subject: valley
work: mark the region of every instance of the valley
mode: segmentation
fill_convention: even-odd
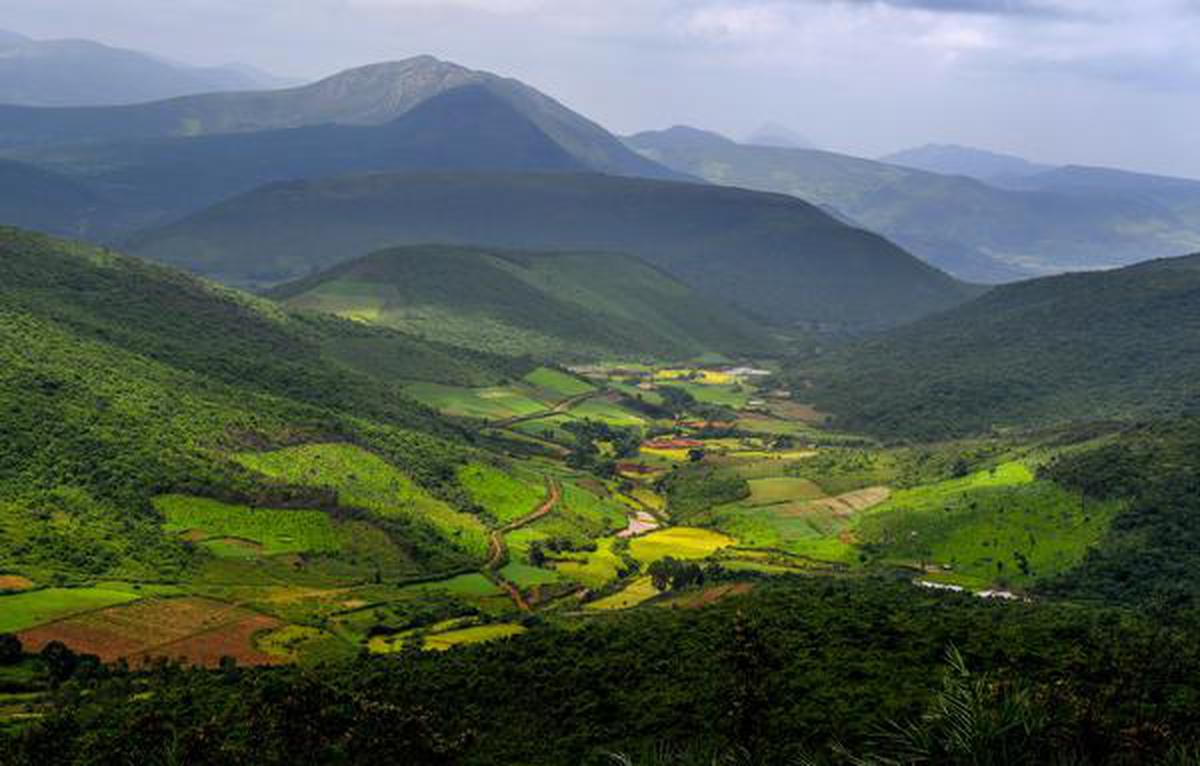
[[[318,41],[300,35],[272,60],[328,68],[300,84],[238,64],[196,66],[87,40],[40,39],[0,30],[0,766],[399,764],[419,766],[1184,766],[1200,753],[1200,254],[1200,181],[1117,168],[1185,169],[1165,143],[1178,118],[1129,108],[1095,119],[1070,98],[997,126],[988,88],[923,104],[861,44],[856,59],[898,90],[869,99],[837,74],[766,73],[764,49],[783,39],[817,61],[831,53],[809,37],[771,33],[790,19],[839,19],[865,39],[904,19],[905,59],[944,53],[921,87],[951,90],[960,62],[998,53],[1011,26],[1065,23],[1057,3],[976,3],[662,4],[622,6],[639,31],[567,4],[387,3],[326,3]],[[520,80],[407,49],[436,23],[419,43],[529,73],[626,127],[695,116],[729,127],[764,124],[743,143],[685,126],[618,137],[586,114]],[[195,36],[206,62],[260,49],[260,8],[228,6],[220,46]],[[1113,166],[1076,165],[1100,136],[1153,115],[1155,142],[1099,155]],[[138,15],[138,24],[170,38],[169,15],[202,15],[200,2]],[[625,60],[593,82],[593,53],[617,42]],[[658,66],[687,48],[696,54],[683,80]],[[653,63],[643,53],[664,23],[676,30]],[[124,23],[122,14],[94,11],[71,24]],[[520,28],[519,46],[488,53],[493,38]],[[272,26],[312,13],[311,4],[291,3]],[[870,148],[874,159],[815,148],[821,145]],[[992,151],[957,144],[999,131]]]

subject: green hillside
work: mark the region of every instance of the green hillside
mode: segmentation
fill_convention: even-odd
[[[316,276],[275,288],[268,294],[292,307],[316,310],[399,329],[412,334],[465,347],[514,355],[527,354],[564,360],[638,358],[684,359],[709,352],[742,353],[769,348],[770,340],[763,328],[631,256],[583,253],[541,253],[432,246],[417,246],[383,251],[335,267]]]
[[[101,576],[161,580],[179,576],[192,560],[187,548],[163,530],[150,500],[163,493],[200,494],[236,503],[327,508],[339,502],[328,491],[276,482],[242,467],[231,455],[308,441],[357,443],[417,481],[425,492],[454,495],[453,471],[463,454],[462,434],[401,393],[397,378],[457,381],[462,385],[488,384],[523,371],[512,363],[482,354],[459,353],[390,331],[330,318],[288,313],[274,304],[107,251],[4,228],[0,230],[0,421],[0,571],[20,571],[43,582],[52,577],[70,581]],[[403,559],[420,568],[447,568],[465,561],[426,522],[399,519],[381,526],[391,543],[357,559],[359,567]]]
[[[134,253],[236,284],[277,283],[301,277],[386,246],[434,242],[525,249],[621,252],[635,255],[699,290],[755,316],[778,322],[843,323],[866,327],[891,325],[960,303],[974,291],[877,236],[843,225],[816,208],[794,198],[712,186],[582,174],[427,173],[400,175],[385,174],[270,185],[136,238],[131,244]]]
[[[1199,403],[1195,382],[1200,374],[1200,352],[1196,343],[1200,327],[1200,256],[1155,261],[1115,271],[1063,275],[999,287],[971,303],[836,353],[818,363],[812,373],[818,384],[813,396],[821,407],[836,415],[840,425],[886,435],[925,438],[984,431],[998,426],[1039,426],[1081,420],[1174,415],[1194,410]]]
[[[1148,194],[1116,194],[1097,182],[1070,193],[1051,184],[1060,171],[1047,173],[1046,188],[1000,189],[963,176],[942,175],[824,151],[740,145],[717,135],[685,127],[638,135],[628,138],[628,144],[657,162],[716,183],[795,195],[812,203],[831,207],[863,226],[885,236],[926,261],[962,279],[980,282],[1000,282],[1068,270],[1092,269],[1126,265],[1150,258],[1176,256],[1200,249],[1200,204],[1188,215],[1177,206]],[[1038,175],[1020,182],[1034,184]],[[1197,190],[1200,184],[1180,182]]]

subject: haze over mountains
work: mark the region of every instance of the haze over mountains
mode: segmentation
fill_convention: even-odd
[[[241,90],[281,86],[282,80],[244,66],[194,67],[177,64],[144,53],[112,47],[88,40],[36,40],[0,29],[0,103],[50,107],[127,104],[199,93]]]
[[[658,162],[717,183],[790,194],[835,209],[862,226],[881,233],[932,264],[968,281],[1001,282],[1039,274],[1119,266],[1150,258],[1182,255],[1200,247],[1200,182],[1183,179],[1156,179],[1116,170],[1056,169],[1007,181],[1021,188],[1000,188],[963,175],[943,175],[829,152],[741,145],[716,134],[678,126],[666,131],[644,133],[628,138],[628,144]]]
[[[958,175],[970,177],[982,181],[1002,184],[1006,181],[1012,181],[1052,170],[1054,166],[1034,163],[1019,157],[974,148],[948,144],[931,144],[879,157],[880,162],[946,175]]]
[[[275,184],[225,202],[179,222],[142,234],[130,243],[133,253],[236,284],[271,283],[296,278],[389,245],[437,242],[507,248],[615,252],[637,255],[704,293],[723,300],[752,315],[780,322],[842,322],[865,326],[885,326],[959,303],[976,292],[876,235],[844,225],[799,199],[715,186],[587,174],[423,173],[419,174],[378,174],[318,181]]]

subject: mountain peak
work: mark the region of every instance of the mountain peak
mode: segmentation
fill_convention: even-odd
[[[747,137],[742,143],[751,145],[777,148],[808,149],[816,148],[814,143],[797,132],[779,123],[767,122]]]

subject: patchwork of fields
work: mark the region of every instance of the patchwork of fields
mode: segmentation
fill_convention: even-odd
[[[720,369],[660,369],[626,365],[572,373],[542,366],[505,385],[472,389],[426,383],[409,383],[407,393],[487,434],[492,446],[462,461],[439,489],[424,486],[381,455],[354,444],[319,442],[229,454],[229,460],[273,486],[306,490],[321,503],[267,507],[176,493],[153,499],[163,529],[196,557],[189,579],[164,584],[82,583],[48,588],[19,572],[0,572],[0,632],[14,632],[34,651],[55,640],[104,660],[170,657],[212,667],[228,656],[243,664],[314,663],[367,650],[388,653],[416,647],[434,651],[519,635],[530,610],[552,620],[584,619],[649,603],[695,608],[748,592],[755,578],[818,572],[841,577],[883,566],[918,579],[970,587],[1024,590],[1070,569],[1100,540],[1121,508],[1117,502],[1081,504],[1078,496],[1035,476],[1036,463],[1051,453],[991,452],[974,467],[951,463],[952,445],[927,454],[904,448],[889,449],[819,428],[819,416],[783,398],[764,402],[757,384]],[[720,580],[665,593],[647,573],[668,559]]]

